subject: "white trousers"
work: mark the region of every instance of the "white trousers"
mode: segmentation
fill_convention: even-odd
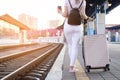
[[[75,62],[75,61],[77,58],[78,53],[78,49],[79,43],[82,37],[83,31],[83,25],[82,24],[80,25],[75,26],[73,25],[69,25],[67,22],[67,18],[64,25],[64,33],[66,40],[66,42],[68,47],[68,51],[70,59],[70,66],[74,66]]]

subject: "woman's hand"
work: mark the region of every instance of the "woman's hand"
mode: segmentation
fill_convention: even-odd
[[[88,17],[87,21],[93,21],[94,19],[90,17]]]
[[[58,6],[57,9],[58,13],[62,14],[62,10],[61,6]]]

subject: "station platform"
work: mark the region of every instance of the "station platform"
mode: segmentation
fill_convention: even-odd
[[[110,63],[110,71],[105,71],[101,69],[97,69],[93,70],[88,73],[89,72],[85,72],[84,64],[83,61],[82,52],[82,48],[81,44],[80,47],[77,60],[76,61],[75,65],[79,71],[75,72],[74,74],[74,72],[70,73],[72,72],[69,72],[68,68],[69,70],[69,58],[67,50],[67,48],[66,43],[64,46],[59,55],[50,71],[47,76],[45,80],[120,80],[120,58],[119,60],[120,54],[120,44],[114,44],[110,43],[110,45],[108,42],[108,47],[110,55],[111,62]]]

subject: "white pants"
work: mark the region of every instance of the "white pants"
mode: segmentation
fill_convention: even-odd
[[[66,19],[64,26],[64,33],[66,40],[68,48],[68,51],[70,59],[70,66],[74,66],[76,58],[77,58],[78,50],[79,43],[81,38],[82,38],[83,30],[83,25],[82,24],[80,25],[75,26],[71,25],[68,24]]]

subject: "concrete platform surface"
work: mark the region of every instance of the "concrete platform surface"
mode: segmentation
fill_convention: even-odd
[[[108,49],[110,57],[110,71],[105,71],[102,69],[98,69],[90,70],[89,74],[88,72],[86,72],[84,65],[82,53],[82,47],[80,44],[79,49],[78,59],[76,61],[75,65],[79,70],[79,71],[74,73],[70,73],[68,69],[69,69],[69,58],[67,50],[67,46],[65,44],[59,55],[55,63],[49,73],[46,79],[44,80],[120,80],[120,44],[114,44],[108,43]]]

